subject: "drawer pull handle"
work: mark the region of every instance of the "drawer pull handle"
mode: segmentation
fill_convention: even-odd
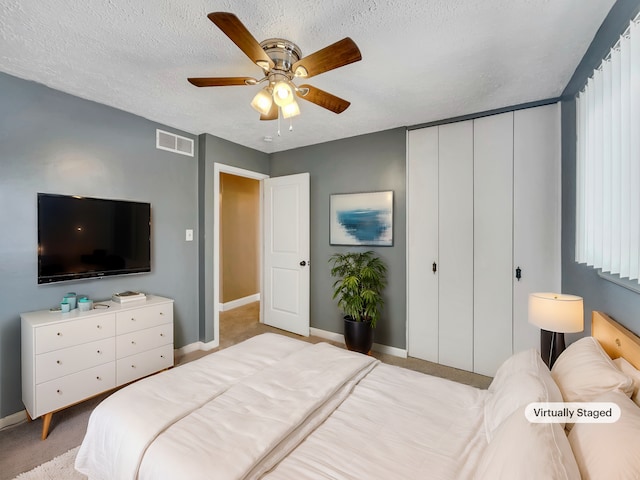
[[[101,350],[97,350],[97,353],[100,354],[102,353]]]
[[[98,324],[97,327],[99,329],[103,328],[101,326],[101,325]]]
[[[135,341],[131,341],[131,344],[134,345],[135,345],[136,342]]]
[[[165,358],[165,356],[164,355],[160,355],[161,358]]]
[[[58,389],[55,391],[59,394],[61,394],[61,390],[59,389]]]
[[[102,377],[98,376],[95,378],[100,381],[102,379],[100,378]]]
[[[62,363],[60,362],[62,361],[58,360],[55,362],[59,365]]]
[[[131,367],[132,368],[136,368],[136,366],[132,364]]]
[[[158,313],[162,316],[165,314],[162,312]]]
[[[131,320],[132,321],[136,321],[136,319],[132,317]]]
[[[57,332],[57,336],[62,336],[62,333],[61,332]]]
[[[160,336],[162,337],[165,335],[162,333],[160,333]]]

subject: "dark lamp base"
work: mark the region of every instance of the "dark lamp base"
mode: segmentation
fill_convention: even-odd
[[[541,356],[545,364],[550,368],[552,367],[558,357],[565,349],[564,333],[553,332],[541,329],[541,341],[540,346]]]

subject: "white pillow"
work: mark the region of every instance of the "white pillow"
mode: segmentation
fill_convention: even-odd
[[[576,423],[569,434],[568,438],[584,480],[595,479],[636,479],[640,473],[640,451],[638,444],[640,437],[640,408],[623,393],[618,391],[609,391],[597,397],[593,401],[602,402],[614,402],[621,408],[621,418],[616,423]]]
[[[633,384],[633,391],[631,395],[631,399],[640,407],[640,370],[638,370],[625,359],[621,357],[613,360],[613,363],[624,373],[628,375],[632,378]]]
[[[631,378],[618,369],[594,337],[583,337],[569,346],[557,359],[551,370],[551,375],[559,387],[565,402],[571,402],[590,401],[595,397],[607,391],[619,390],[630,396],[633,390],[633,384]]]
[[[486,397],[484,410],[485,416],[485,431],[489,442],[492,438],[494,431],[513,411],[532,402],[562,402],[563,398],[558,387],[552,378],[549,370],[542,360],[537,350],[530,349],[518,353],[511,356],[501,365],[488,389],[490,394]]]
[[[550,397],[550,401],[562,401],[560,390],[551,376],[550,371],[542,359],[539,352],[532,348],[513,355],[502,363],[488,389],[491,393],[500,389],[502,385],[506,382],[511,375],[526,372],[530,372],[539,377],[543,382],[547,388]]]
[[[580,480],[580,473],[567,438],[561,425],[554,423],[531,423],[526,419],[523,408],[519,408],[510,415],[500,426],[496,431],[493,441],[487,446],[480,459],[474,478],[486,480],[510,480],[514,479],[523,480]]]
[[[527,405],[532,402],[545,402],[549,401],[547,391],[543,382],[535,375],[531,372],[526,371],[518,374],[513,374],[508,377],[506,381],[501,384],[500,388],[488,394],[485,400],[484,411],[484,419],[485,431],[488,442],[492,441],[496,431],[501,424],[516,410]]]
[[[488,389],[490,391],[496,391],[504,384],[511,375],[515,374],[519,374],[523,372],[531,372],[537,375],[541,369],[549,371],[542,361],[540,355],[534,348],[525,350],[512,355],[506,360],[502,364],[498,369]]]

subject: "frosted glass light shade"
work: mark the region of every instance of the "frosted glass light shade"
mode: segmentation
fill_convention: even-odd
[[[251,103],[251,106],[257,111],[263,115],[267,115],[271,108],[273,100],[271,95],[266,89],[262,89],[256,94]]]
[[[284,118],[288,118],[296,116],[300,114],[300,109],[298,103],[294,100],[293,102],[283,107],[282,108],[282,114]]]
[[[274,85],[273,90],[273,99],[279,107],[284,107],[290,104],[295,101],[292,89],[291,88],[288,83],[284,81],[280,81]]]
[[[569,333],[581,332],[584,328],[584,318],[583,301],[582,297],[572,295],[553,293],[533,293],[529,295],[528,310],[528,322],[542,329],[552,332]]]

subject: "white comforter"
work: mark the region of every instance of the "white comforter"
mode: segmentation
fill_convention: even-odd
[[[255,479],[274,465],[324,420],[346,397],[360,379],[378,362],[374,359],[322,343],[315,345],[268,333],[197,361],[136,383],[112,395],[95,409],[90,419],[87,433],[76,460],[76,469],[91,479],[188,479]]]
[[[265,480],[318,479],[350,480],[429,479],[471,479],[487,443],[483,420],[485,391],[443,379],[384,364],[380,364],[355,387],[352,394],[321,426],[271,472],[265,476]]]
[[[372,358],[325,344],[311,344],[279,335],[265,334],[185,365],[135,383],[106,399],[92,414],[85,439],[76,460],[76,469],[92,479],[126,479],[156,480],[182,478],[197,479],[300,479],[425,478],[469,478],[486,444],[483,422],[484,391],[400,368],[381,364]]]

